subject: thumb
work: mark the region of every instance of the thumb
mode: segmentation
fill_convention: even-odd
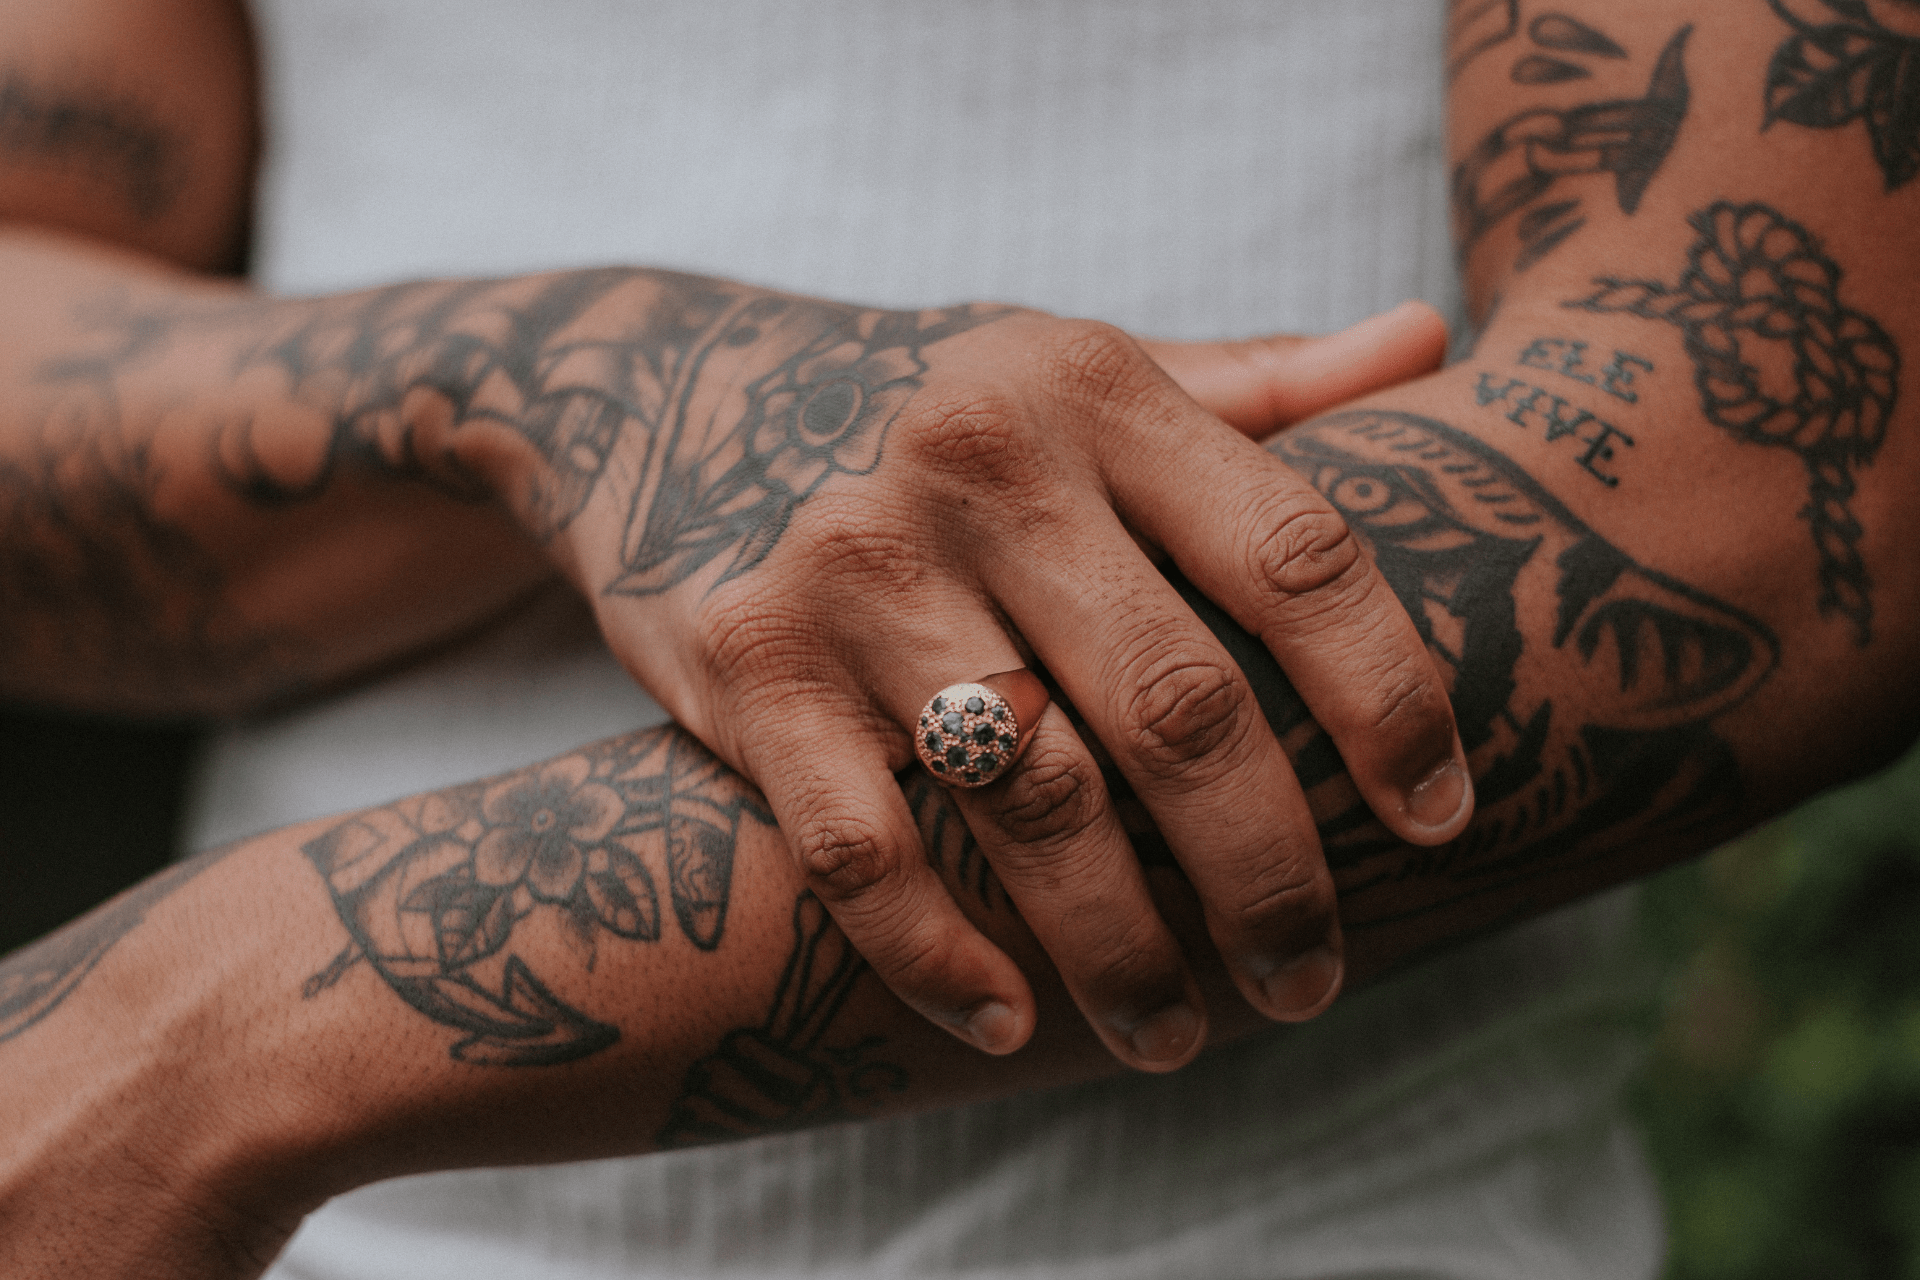
[[[1447,338],[1445,323],[1431,305],[1410,300],[1331,335],[1312,337],[1279,335],[1236,341],[1186,342],[1142,340],[1141,346],[1200,406],[1255,439],[1357,397],[1435,371],[1443,361]]]

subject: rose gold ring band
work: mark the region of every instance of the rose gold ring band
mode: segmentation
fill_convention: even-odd
[[[929,700],[914,725],[914,747],[923,765],[938,779],[961,788],[984,786],[1005,775],[1027,747],[1039,719],[1050,701],[1045,685],[1031,671],[1021,668],[946,687]]]

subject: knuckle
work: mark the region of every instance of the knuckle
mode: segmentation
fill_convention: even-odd
[[[1097,321],[1073,320],[1059,322],[1040,351],[1044,374],[1057,393],[1069,398],[1099,403],[1137,396],[1147,362],[1137,343],[1119,327]]]
[[[917,461],[936,474],[947,476],[959,473],[972,477],[1000,478],[1021,475],[1030,462],[1030,451],[1021,425],[1027,416],[1012,398],[976,390],[972,395],[929,398],[914,412],[907,434]]]
[[[1301,494],[1284,498],[1258,523],[1248,551],[1248,566],[1256,581],[1266,584],[1275,595],[1288,602],[1311,602],[1319,608],[1337,607],[1338,597],[1363,581],[1368,563],[1359,542],[1344,519],[1316,495]]]
[[[1370,728],[1387,733],[1400,733],[1410,737],[1427,735],[1451,725],[1451,702],[1436,673],[1423,658],[1404,658],[1392,664],[1382,675]]]
[[[785,668],[791,655],[803,651],[809,636],[815,633],[807,617],[794,603],[757,591],[739,591],[720,594],[702,603],[696,617],[698,640],[706,671],[718,686],[743,692],[766,684]]]
[[[1328,883],[1306,859],[1280,853],[1236,881],[1236,897],[1228,908],[1233,926],[1244,932],[1271,932],[1275,930],[1318,932],[1332,916],[1335,908]]]
[[[1034,742],[1010,779],[981,798],[988,815],[1007,838],[1017,845],[1043,849],[1069,840],[1092,827],[1105,803],[1104,785],[1090,759],[1064,745]]]
[[[879,832],[852,818],[812,821],[801,830],[795,841],[796,858],[809,885],[825,902],[852,903],[889,880],[900,863],[892,847]]]
[[[1127,710],[1125,718],[1134,759],[1158,776],[1189,775],[1192,766],[1240,742],[1248,727],[1248,691],[1235,674],[1215,661],[1178,658],[1142,681]]]
[[[897,990],[912,992],[937,990],[947,985],[957,957],[957,948],[953,939],[943,931],[926,928],[910,928],[897,937],[883,941],[863,939],[861,950],[864,956],[884,972],[885,980]]]

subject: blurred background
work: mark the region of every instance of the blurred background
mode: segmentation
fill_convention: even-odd
[[[1647,941],[1666,964],[1665,989],[1646,1015],[1658,1028],[1654,1051],[1634,1087],[1634,1098],[1669,1206],[1671,1243],[1667,1280],[1920,1280],[1920,752],[1872,780],[1828,795],[1759,832],[1649,882],[1641,904]],[[0,707],[0,952],[11,950],[161,866],[169,857],[194,736],[183,727],[128,727]]]

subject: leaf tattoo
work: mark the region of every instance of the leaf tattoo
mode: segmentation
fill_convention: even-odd
[[[1911,0],[1817,0],[1828,11],[1809,18],[1795,13],[1788,0],[1768,0],[1769,6],[1795,30],[1773,55],[1766,78],[1764,129],[1779,121],[1811,128],[1834,129],[1863,121],[1889,193],[1920,174],[1920,5]],[[1809,9],[1814,0],[1794,0]]]

